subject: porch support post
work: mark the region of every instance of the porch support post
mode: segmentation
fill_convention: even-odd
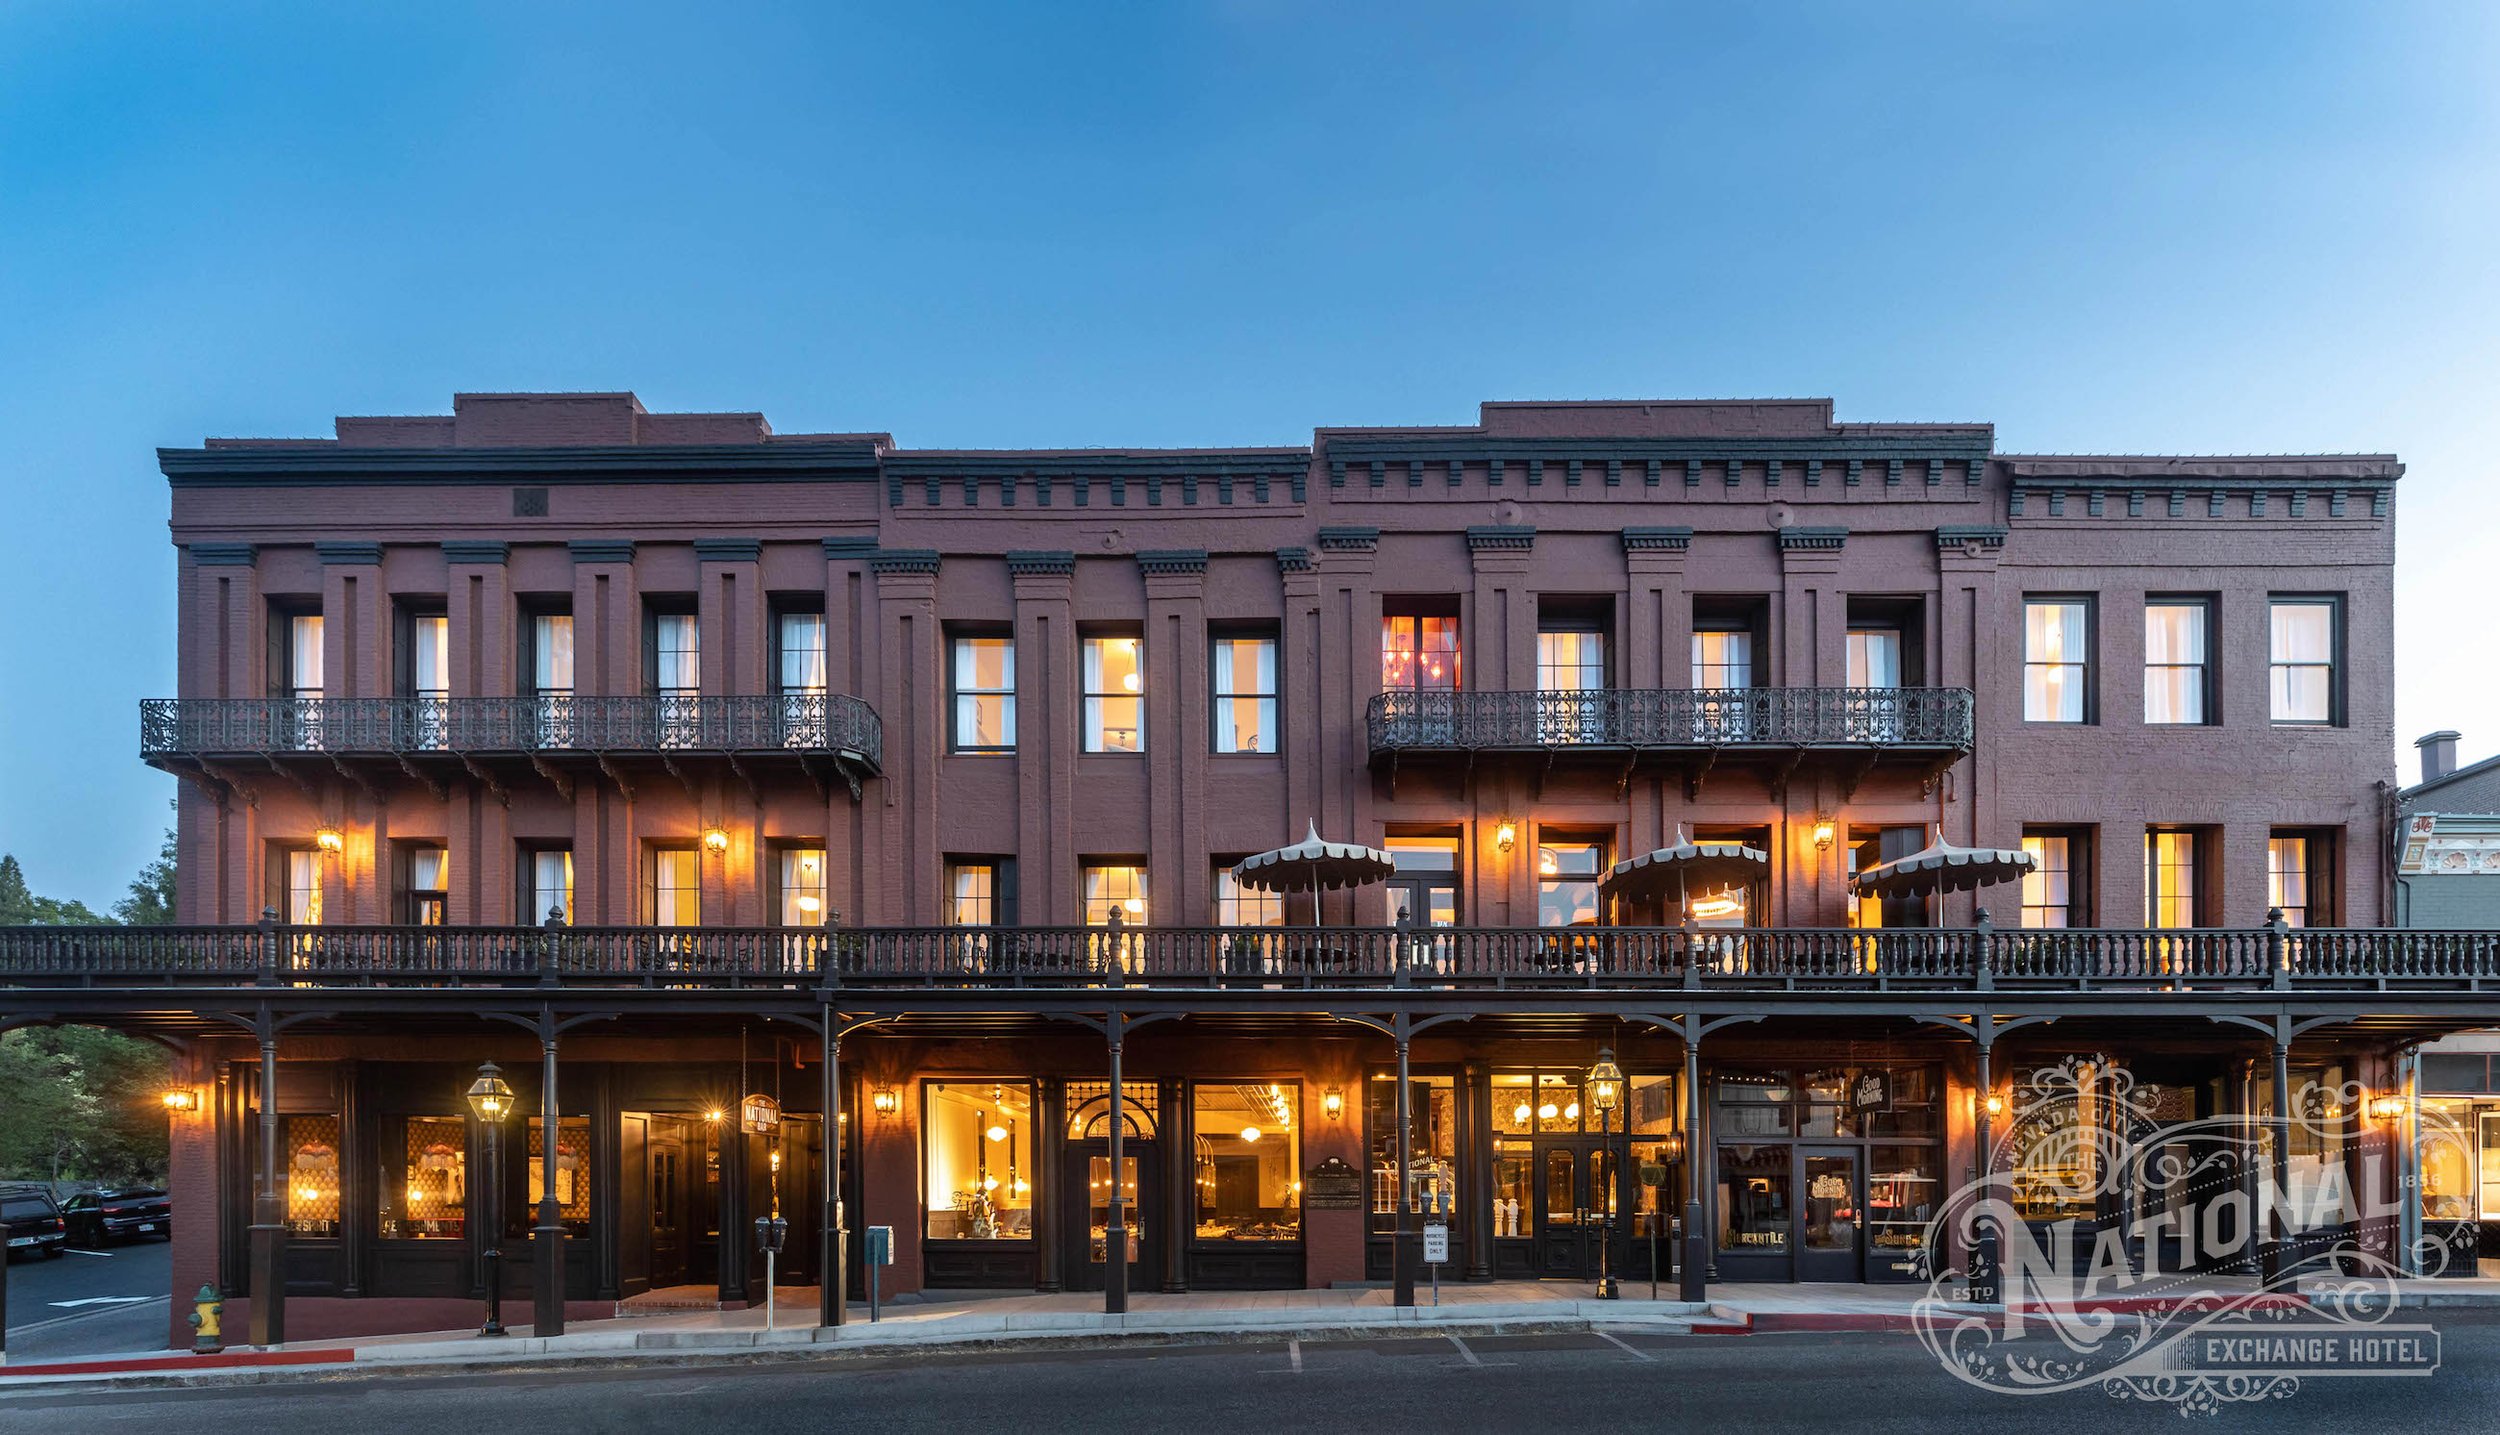
[[[2419,1048],[2407,1048],[2398,1062],[2400,1088],[2405,1102],[2404,1112],[2397,1120],[2396,1196],[2399,1204],[2397,1267],[2404,1276],[2420,1276],[2422,1271],[2423,1208],[2419,1137]]]
[[[842,1195],[844,1154],[840,1070],[841,1038],[836,1011],[829,1004],[821,1009],[823,1180],[819,1262],[820,1294],[819,1326],[832,1327],[846,1323],[847,1246]]]
[[[253,1223],[248,1234],[251,1300],[248,1327],[249,1343],[268,1349],[285,1341],[285,1256],[287,1232],[284,1219],[284,1192],[280,1184],[279,1128],[275,1024],[264,1007],[256,1024],[260,1056],[259,1111],[261,1134],[260,1163],[253,1204]]]
[[[2261,1249],[2261,1277],[2269,1284],[2278,1279],[2288,1264],[2291,1213],[2283,1203],[2288,1184],[2290,1109],[2288,1085],[2288,1041],[2279,1040],[2272,1046],[2272,1136],[2270,1144],[2269,1180],[2272,1188],[2259,1203],[2261,1218],[2258,1229],[2264,1233]]]
[[[1977,1041],[1974,1145],[1980,1204],[1974,1212],[1973,1247],[1967,1265],[1967,1280],[1971,1302],[1989,1306],[2003,1303],[2001,1272],[2001,1236],[1992,1208],[1989,1182],[1992,1171],[1993,1123],[1990,1105],[1994,1098],[1992,1067],[1993,1018],[1984,1012],[1978,1015],[1973,1028]]]
[[[1107,1314],[1125,1314],[1128,1308],[1126,1193],[1123,1184],[1124,1124],[1122,1073],[1124,1018],[1113,1012],[1107,1019],[1109,1065],[1108,1134],[1108,1158],[1110,1187],[1106,1235],[1104,1307]]]
[[[1685,1127],[1684,1162],[1687,1192],[1683,1217],[1683,1248],[1679,1271],[1679,1299],[1696,1304],[1705,1302],[1709,1263],[1707,1238],[1703,1230],[1702,1175],[1705,1152],[1702,1137],[1702,1108],[1699,1051],[1701,1018],[1695,1014],[1683,1022],[1684,1050]]]
[[[566,1233],[556,1183],[559,1161],[560,1112],[557,1083],[558,1038],[552,1011],[542,1011],[539,1029],[542,1045],[541,1182],[533,1240],[534,1292],[533,1335],[541,1337],[564,1334],[566,1294]]]
[[[1398,1184],[1396,1229],[1393,1247],[1393,1305],[1412,1308],[1416,1303],[1414,1261],[1410,1245],[1416,1238],[1413,1222],[1413,1193],[1411,1139],[1410,1043],[1407,1014],[1401,1013],[1395,1019],[1397,1074],[1397,1099],[1396,1103]]]

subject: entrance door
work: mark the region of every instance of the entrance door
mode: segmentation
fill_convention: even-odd
[[[1070,1223],[1067,1266],[1071,1289],[1102,1290],[1106,1279],[1112,1176],[1108,1140],[1071,1141],[1066,1147],[1066,1210],[1086,1212],[1083,1222]],[[1130,1136],[1123,1141],[1120,1184],[1126,1205],[1124,1219],[1128,1229],[1128,1287],[1131,1291],[1160,1287],[1162,1277],[1161,1167],[1155,1142]]]
[[[1612,1204],[1620,1199],[1616,1156],[1599,1139],[1585,1138],[1538,1139],[1534,1148],[1535,1256],[1537,1274],[1553,1278],[1596,1279],[1601,1269],[1600,1246],[1608,1231],[1607,1216],[1621,1209]],[[1613,1231],[1620,1258],[1624,1233],[1618,1218]]]
[[[691,1211],[689,1146],[684,1119],[656,1116],[651,1119],[647,1144],[650,1284],[655,1288],[689,1284],[690,1235],[687,1226]]]
[[[1800,1185],[1797,1279],[1805,1281],[1857,1282],[1862,1279],[1862,1253],[1865,1199],[1858,1151],[1848,1148],[1799,1147]]]

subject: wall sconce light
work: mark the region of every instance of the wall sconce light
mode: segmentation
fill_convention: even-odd
[[[161,1102],[167,1112],[173,1114],[184,1114],[198,1111],[201,1107],[201,1097],[197,1087],[169,1087],[161,1093]]]
[[[879,1116],[892,1117],[898,1114],[900,1109],[900,1093],[891,1087],[874,1089],[871,1099],[872,1108]]]
[[[729,835],[724,829],[717,826],[712,826],[704,829],[702,836],[703,845],[715,854],[725,853],[729,846]]]
[[[1517,840],[1517,828],[1514,821],[1505,818],[1498,821],[1494,829],[1493,842],[1497,851],[1506,855],[1514,850]]]
[[[1322,1096],[1322,1110],[1326,1119],[1334,1121],[1342,1118],[1344,1110],[1344,1094],[1341,1088],[1331,1087]]]
[[[2368,1112],[2373,1118],[2383,1121],[2394,1121],[2405,1115],[2408,1109],[2408,1103],[2403,1095],[2390,1093],[2374,1097],[2368,1104]]]
[[[1985,1098],[1984,1104],[1987,1112],[1991,1117],[2002,1115],[2004,1110],[2004,1099],[1992,1090]]]
[[[1681,1161],[1685,1153],[1685,1140],[1682,1132],[1673,1132],[1666,1136],[1661,1145],[1662,1159],[1669,1163]]]
[[[1828,851],[1832,846],[1836,838],[1836,825],[1830,817],[1818,817],[1812,829],[1812,839],[1815,846],[1819,851]]]
[[[719,1124],[725,1117],[725,1113],[721,1108],[716,1107],[706,1110],[704,1117],[706,1122],[715,1125]]]
[[[334,855],[342,851],[344,843],[343,835],[338,828],[325,826],[317,829],[314,834],[314,841],[319,850]]]

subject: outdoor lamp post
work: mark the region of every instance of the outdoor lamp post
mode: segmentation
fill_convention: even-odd
[[[1622,1104],[1624,1078],[1610,1048],[1600,1048],[1596,1065],[1588,1073],[1589,1100],[1601,1116],[1601,1166],[1606,1174],[1606,1188],[1596,1193],[1601,1203],[1601,1272],[1597,1295],[1600,1300],[1620,1299],[1619,1287],[1611,1267],[1611,1248],[1616,1186],[1620,1183],[1611,1137],[1611,1113]]]
[[[514,1106],[514,1092],[492,1060],[481,1065],[478,1076],[467,1091],[467,1101],[487,1136],[487,1158],[481,1216],[487,1242],[481,1257],[485,1268],[486,1320],[479,1332],[480,1337],[501,1337],[507,1333],[500,1319],[500,1245],[501,1127]]]

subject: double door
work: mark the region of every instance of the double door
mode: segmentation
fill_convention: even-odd
[[[1601,1246],[1613,1239],[1612,1267],[1620,1272],[1629,1230],[1621,1216],[1624,1210],[1623,1171],[1613,1143],[1590,1136],[1537,1138],[1532,1152],[1534,1268],[1541,1277],[1594,1279],[1601,1273]]]

